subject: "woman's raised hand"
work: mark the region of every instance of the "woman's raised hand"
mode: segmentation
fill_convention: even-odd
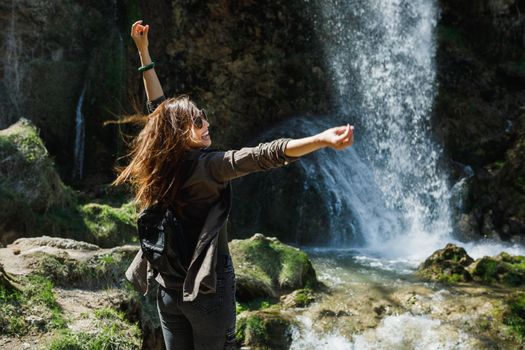
[[[337,150],[341,150],[350,146],[354,143],[354,139],[353,126],[347,124],[346,126],[342,126],[331,128],[326,130],[320,134],[321,139],[325,144],[327,146]]]
[[[139,51],[147,50],[148,46],[148,39],[149,25],[142,25],[143,20],[139,20],[132,25],[131,30],[131,36],[136,46]]]

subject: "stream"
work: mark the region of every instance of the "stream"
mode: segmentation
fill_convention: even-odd
[[[487,288],[473,285],[451,286],[419,280],[413,273],[420,261],[404,259],[387,259],[375,256],[363,249],[304,248],[309,255],[320,279],[328,288],[326,295],[306,309],[293,311],[298,324],[292,331],[292,349],[473,349],[506,349],[505,344],[497,343],[483,335],[483,327],[497,310],[500,300],[509,290]],[[524,255],[525,247],[505,245],[495,242],[486,242],[477,244],[462,244],[473,258],[497,254],[502,251]]]

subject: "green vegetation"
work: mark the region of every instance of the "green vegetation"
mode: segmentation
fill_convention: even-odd
[[[133,203],[126,203],[119,208],[115,208],[105,204],[90,203],[80,207],[80,211],[84,224],[94,237],[94,241],[99,245],[104,247],[117,245],[127,243],[131,241],[136,241],[136,231],[135,227],[136,217],[136,211]]]
[[[239,294],[242,301],[252,300],[261,297],[275,298],[287,291],[306,287],[315,288],[318,283],[315,273],[309,260],[307,254],[298,249],[284,244],[275,239],[266,238],[262,235],[258,234],[250,239],[244,240],[235,240],[229,245],[234,261],[242,261],[242,264],[236,264],[236,269]]]
[[[517,287],[525,285],[525,257],[521,256],[512,256],[506,253],[502,253],[495,257],[483,257],[475,262],[470,269],[474,280],[486,284],[500,283],[509,286]]]
[[[430,280],[453,284],[461,282],[466,282],[472,279],[467,267],[473,262],[473,260],[462,247],[459,247],[449,243],[445,248],[436,251],[419,266],[417,273],[419,277]]]
[[[237,321],[236,340],[239,345],[244,345],[257,348],[278,349],[288,349],[291,341],[290,334],[288,331],[292,323],[291,319],[285,316],[276,308],[270,308],[263,310],[246,312],[239,316]]]
[[[120,207],[92,203],[82,204],[78,196],[69,188],[63,184],[34,125],[28,120],[22,119],[8,128],[0,131],[0,157],[4,160],[0,165],[0,231],[12,233],[0,238],[1,243],[10,243],[15,237],[42,235],[69,237],[108,247],[133,241],[135,237],[135,229],[136,211],[131,203],[124,204]],[[20,174],[31,174],[31,176],[20,176]]]
[[[244,318],[240,318],[237,323],[236,334],[236,339],[238,343],[243,344],[266,344],[268,341],[268,335],[264,324],[262,319],[259,316],[255,315]]]
[[[297,307],[305,307],[312,303],[315,300],[312,289],[305,288],[305,289],[300,290],[295,293],[294,302]]]
[[[73,199],[72,191],[63,184],[55,170],[53,163],[50,159],[46,149],[39,136],[36,128],[27,119],[22,119],[8,128],[0,131],[0,156],[3,160],[0,164],[0,189],[3,198],[7,199],[0,202],[1,215],[0,220],[3,229],[10,222],[10,207],[30,208],[36,213],[43,213],[55,206],[66,206],[72,203]],[[31,176],[20,176],[20,174],[31,174]]]
[[[247,302],[237,302],[236,305],[236,313],[239,314],[245,311],[263,310],[264,309],[271,307],[273,305],[277,304],[277,300],[273,298],[263,297],[259,297],[261,298],[256,298]]]
[[[525,294],[521,293],[514,296],[508,299],[507,303],[508,307],[508,311],[504,313],[503,318],[503,322],[507,327],[509,333],[518,343],[522,343],[524,339],[525,335]]]
[[[71,287],[96,288],[103,288],[114,285],[119,284],[123,277],[125,271],[133,258],[135,251],[116,251],[114,252],[96,256],[86,262],[83,262],[66,257],[61,257],[40,253],[34,256],[35,262],[33,266],[35,273],[49,279],[58,285]]]
[[[140,349],[141,345],[141,335],[139,327],[135,324],[130,324],[126,319],[123,313],[110,308],[102,308],[94,312],[95,322],[95,326],[92,333],[63,331],[56,335],[47,348],[49,350],[94,350],[127,349]]]
[[[60,307],[57,303],[52,290],[53,286],[52,282],[40,276],[32,276],[19,279],[22,286],[20,290],[14,289],[9,289],[4,286],[0,286],[0,334],[19,336],[34,332],[45,332],[54,329],[60,329],[65,327],[66,322],[62,315]]]

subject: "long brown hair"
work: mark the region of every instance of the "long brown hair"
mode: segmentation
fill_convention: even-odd
[[[146,116],[137,115],[126,118],[118,123],[131,123],[144,125],[138,136],[133,139],[130,145],[130,151],[126,157],[130,159],[129,165],[117,168],[118,174],[112,185],[130,183],[135,193],[135,200],[141,209],[148,207],[155,204],[167,205],[173,201],[181,184],[180,178],[182,173],[182,156],[190,147],[192,119],[199,115],[200,111],[186,94],[178,97],[165,100],[150,114]]]

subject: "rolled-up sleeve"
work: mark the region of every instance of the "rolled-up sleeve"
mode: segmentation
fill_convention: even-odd
[[[268,170],[286,165],[299,159],[299,157],[292,157],[286,156],[285,151],[287,143],[292,139],[289,138],[283,138],[265,143],[261,143],[255,147],[247,147],[236,150],[231,150],[224,152],[213,152],[206,155],[205,167],[208,173],[215,181],[224,182],[255,172]]]
[[[147,110],[149,114],[153,113],[153,112],[162,102],[166,100],[166,97],[163,95],[158,98],[152,101],[147,101],[146,106]]]

